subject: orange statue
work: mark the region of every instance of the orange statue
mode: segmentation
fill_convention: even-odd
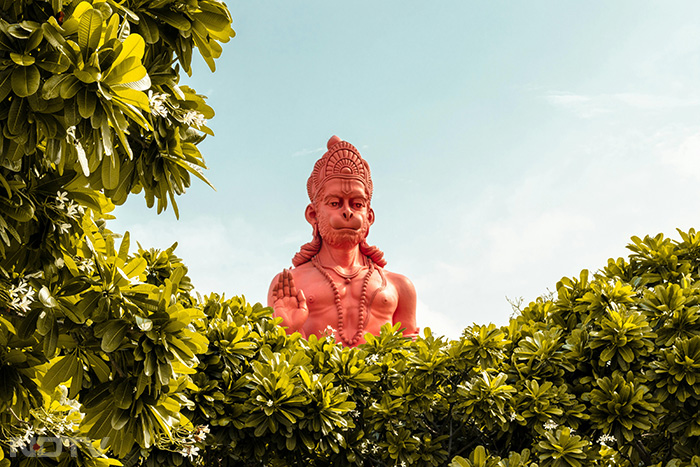
[[[288,334],[299,332],[305,337],[332,332],[337,340],[347,346],[355,346],[364,342],[364,333],[379,334],[382,325],[401,323],[405,336],[415,337],[418,333],[415,316],[416,294],[414,286],[405,276],[384,270],[386,263],[379,248],[367,244],[366,238],[376,216],[370,205],[373,189],[369,166],[354,146],[334,136],[327,142],[328,151],[316,163],[307,183],[307,190],[311,202],[305,210],[306,220],[313,226],[313,240],[302,247],[292,260],[294,269],[284,270],[273,279],[268,292],[268,305],[274,308],[274,315],[282,318]]]

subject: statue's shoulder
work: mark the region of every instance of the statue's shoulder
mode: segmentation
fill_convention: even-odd
[[[416,294],[415,287],[412,282],[409,278],[401,274],[393,272],[383,269],[388,281],[398,290],[400,296],[407,295],[415,296]]]
[[[311,277],[313,279],[314,274],[316,271],[315,267],[313,266],[311,262],[307,262],[295,267],[290,270],[292,274],[296,281],[305,281]]]

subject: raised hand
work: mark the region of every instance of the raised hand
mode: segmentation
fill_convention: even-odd
[[[308,317],[309,312],[304,294],[302,290],[297,291],[291,271],[284,269],[279,275],[279,279],[272,289],[273,307],[274,311],[272,316],[279,317],[283,319],[282,325],[288,327],[288,331],[295,332],[300,331]]]

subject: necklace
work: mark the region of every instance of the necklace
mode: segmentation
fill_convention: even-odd
[[[369,281],[374,269],[374,265],[373,261],[369,260],[369,267],[366,275],[363,281],[359,308],[358,313],[359,316],[358,329],[352,337],[348,338],[345,334],[343,319],[343,308],[338,288],[330,275],[321,264],[317,256],[314,256],[311,261],[313,265],[325,278],[333,291],[338,320],[338,334],[341,340],[345,345],[352,346],[362,337],[367,318],[367,291]],[[346,283],[349,283],[351,279],[357,276],[362,268],[360,267],[357,271],[349,275],[341,274],[337,274],[345,279]],[[336,268],[332,270],[337,273]]]
[[[362,269],[361,265],[357,270],[348,274],[349,273],[344,273],[340,271],[338,267],[331,268],[333,272],[344,279],[345,283],[350,284],[351,280],[358,276]]]

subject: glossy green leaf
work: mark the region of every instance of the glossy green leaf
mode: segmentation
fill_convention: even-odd
[[[11,103],[7,119],[7,129],[13,134],[18,134],[24,131],[28,117],[27,109],[28,105],[25,99],[18,98],[14,98]]]
[[[12,90],[12,85],[11,81],[12,71],[9,69],[0,71],[0,101],[4,101],[9,94]]]
[[[13,92],[20,97],[26,97],[37,92],[41,83],[41,77],[38,68],[32,64],[33,65],[17,67],[13,70],[11,80]]]
[[[77,372],[79,363],[75,353],[71,353],[62,357],[58,357],[52,364],[46,373],[42,382],[43,386],[49,390],[53,390],[59,384],[72,378]]]
[[[78,106],[78,111],[82,118],[88,118],[92,116],[95,111],[95,109],[97,102],[97,98],[94,92],[90,89],[86,87],[82,87],[76,94]]]
[[[121,345],[129,328],[129,326],[127,322],[123,320],[115,320],[108,323],[101,340],[101,349],[106,352],[112,352],[118,349]]]
[[[156,19],[161,21],[180,30],[184,31],[188,31],[191,27],[191,22],[185,16],[181,14],[168,9],[161,9],[155,10],[155,9],[150,11],[155,15]]]
[[[71,75],[62,82],[59,93],[62,99],[69,99],[73,98],[84,85],[78,78],[73,75]],[[76,110],[78,110],[76,105]]]
[[[83,52],[85,58],[89,57],[97,48],[99,44],[103,29],[103,20],[101,12],[97,9],[91,8],[84,13],[80,18],[78,29],[78,43]]]
[[[40,56],[36,64],[41,68],[49,72],[55,74],[49,79],[59,76],[70,68],[70,61],[65,55],[59,52],[48,52]]]
[[[117,187],[119,182],[120,164],[119,160],[115,157],[106,157],[102,162],[102,167],[101,174],[103,186],[107,189],[113,189]]]
[[[28,66],[34,64],[36,60],[34,56],[27,54],[10,53],[10,57],[15,64],[22,66]]]
[[[159,41],[160,37],[159,29],[157,24],[152,17],[146,14],[139,15],[138,30],[139,33],[144,39],[147,44],[155,44]]]

